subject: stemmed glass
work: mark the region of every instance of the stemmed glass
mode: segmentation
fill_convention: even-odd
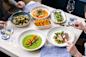
[[[69,13],[72,13],[74,11],[75,5],[75,1],[73,0],[69,0],[66,8]]]

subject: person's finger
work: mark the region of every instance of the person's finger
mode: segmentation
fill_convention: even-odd
[[[7,23],[4,21],[0,21],[0,25],[1,24]]]
[[[4,28],[4,24],[0,24],[0,29],[3,28]]]

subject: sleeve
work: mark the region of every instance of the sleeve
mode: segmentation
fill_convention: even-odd
[[[14,0],[9,0],[9,3],[16,6],[17,2]]]
[[[3,0],[0,0],[0,20],[7,21],[9,16],[8,12],[4,9],[3,2]]]
[[[86,4],[86,0],[78,0],[81,2]]]

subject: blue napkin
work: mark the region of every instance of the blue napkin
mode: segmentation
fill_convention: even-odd
[[[29,3],[27,4],[23,10],[24,10],[24,12],[28,13],[29,12],[34,8],[41,5],[39,2],[35,2],[30,4]]]
[[[64,46],[64,48],[53,46],[44,46],[41,50],[41,56],[39,57],[70,57],[72,56],[68,53],[66,48]]]

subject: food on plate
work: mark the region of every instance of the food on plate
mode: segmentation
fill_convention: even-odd
[[[62,32],[56,32],[54,38],[55,42],[59,44],[62,44],[66,42],[67,40],[68,42],[69,35],[68,37],[68,33],[64,33],[64,31],[60,31]]]
[[[55,19],[57,23],[62,23],[63,22],[63,18],[61,12],[57,12],[57,10],[54,14]]]
[[[30,20],[28,16],[22,15],[16,15],[18,16],[14,16],[12,21],[13,23],[13,24],[18,25],[22,26],[20,25],[26,25],[29,21]]]
[[[38,19],[34,21],[34,24],[37,26],[44,26],[52,24],[51,23],[49,19]]]
[[[32,17],[38,19],[42,19],[49,16],[49,13],[47,9],[45,8],[40,7],[33,9],[31,12]]]
[[[37,48],[41,45],[42,41],[41,37],[39,35],[31,34],[30,35],[26,35],[23,40],[22,42],[24,47],[28,49],[33,49]]]

